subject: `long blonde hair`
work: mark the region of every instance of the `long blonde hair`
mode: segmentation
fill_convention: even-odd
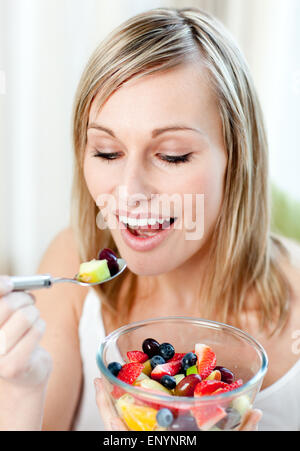
[[[99,109],[109,97],[126,81],[176,67],[200,55],[210,74],[212,86],[218,96],[224,136],[228,155],[228,165],[225,179],[224,196],[221,212],[217,221],[210,251],[210,264],[201,293],[206,293],[207,305],[207,316],[212,315],[220,321],[227,322],[231,316],[237,320],[245,305],[246,295],[249,289],[254,289],[260,298],[259,315],[262,326],[276,322],[275,328],[280,328],[285,324],[288,313],[290,286],[276,259],[276,255],[287,255],[284,246],[270,231],[270,194],[268,174],[268,147],[262,112],[247,64],[231,36],[219,21],[197,8],[157,8],[132,17],[111,33],[97,48],[88,62],[79,84],[74,105],[73,137],[75,154],[75,163],[72,196],[72,211],[71,222],[77,241],[81,262],[95,258],[100,248],[109,247],[117,251],[109,230],[99,230],[96,224],[98,209],[88,190],[83,173],[83,159],[86,143],[88,121],[91,104],[97,95]],[[137,275],[125,270],[124,275],[95,289],[107,310],[113,315],[121,308],[116,318],[121,318],[119,325],[125,323],[136,295]],[[118,305],[118,296],[125,280],[129,281],[125,304]]]

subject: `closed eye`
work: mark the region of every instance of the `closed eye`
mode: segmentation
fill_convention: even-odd
[[[95,157],[99,157],[108,160],[113,160],[117,159],[120,155],[120,152],[106,153],[98,151],[97,150],[94,154]]]
[[[192,156],[192,152],[187,154],[178,156],[174,156],[163,154],[157,154],[157,155],[164,163],[176,165],[189,162]],[[109,162],[115,160],[122,156],[122,153],[120,152],[107,153],[105,152],[96,151],[93,156],[101,158],[108,161]]]
[[[159,154],[160,158],[165,162],[172,164],[179,164],[189,162],[191,158],[192,154],[193,153],[189,153],[189,154],[177,156],[172,156],[163,154]]]

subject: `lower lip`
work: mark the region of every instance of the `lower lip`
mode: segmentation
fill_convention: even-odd
[[[153,236],[147,237],[135,236],[126,228],[121,227],[120,229],[122,237],[127,245],[134,250],[139,251],[149,251],[160,245],[163,241],[173,229],[175,220],[172,225],[168,228],[157,233]],[[118,220],[119,222],[119,217]]]

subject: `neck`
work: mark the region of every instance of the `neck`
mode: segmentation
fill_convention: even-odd
[[[172,307],[188,311],[198,310],[204,298],[201,299],[201,287],[208,268],[209,246],[205,244],[198,252],[182,265],[169,272],[155,276],[138,276],[138,291],[137,302],[140,303],[141,299],[148,303],[151,299],[151,304],[154,308],[153,302],[160,304],[162,299],[172,299]]]

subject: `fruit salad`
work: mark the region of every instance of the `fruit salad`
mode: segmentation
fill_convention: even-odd
[[[229,398],[217,399],[213,401],[215,395],[231,392],[243,386],[243,380],[235,378],[234,373],[228,368],[218,365],[215,353],[208,345],[200,343],[195,344],[194,349],[184,353],[177,353],[171,343],[158,343],[154,338],[146,338],[142,344],[142,350],[135,350],[127,352],[128,362],[121,364],[117,362],[110,362],[107,367],[114,377],[130,385],[144,389],[150,394],[159,395],[164,395],[164,400],[127,393],[120,386],[114,385],[111,395],[115,400],[116,409],[129,430],[144,431],[167,430],[171,431],[224,430],[234,430],[240,426],[243,416],[251,406],[250,399],[245,395]],[[202,398],[209,399],[209,403],[183,402],[183,397],[191,401],[196,401]],[[166,397],[170,397],[169,403]]]
[[[89,283],[98,283],[109,278],[113,276],[119,272],[119,268],[118,261],[116,254],[110,249],[106,248],[99,252],[98,259],[92,259],[91,261],[85,262],[80,265],[79,272],[76,277],[78,281]]]

